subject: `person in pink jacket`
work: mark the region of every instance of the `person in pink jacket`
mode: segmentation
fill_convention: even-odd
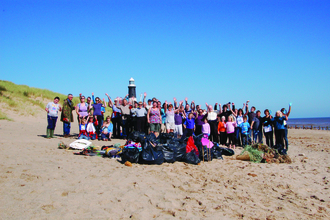
[[[230,116],[229,115],[228,120],[225,125],[226,129],[227,136],[229,140],[228,146],[230,147],[228,148],[232,148],[235,149],[235,142],[236,144],[235,137],[235,127],[237,126],[236,122],[233,122],[233,118],[234,117]]]

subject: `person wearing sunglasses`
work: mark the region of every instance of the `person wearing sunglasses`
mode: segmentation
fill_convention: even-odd
[[[79,122],[82,120],[80,119],[87,119],[88,115],[88,105],[89,104],[85,103],[85,96],[80,95],[80,103],[77,104],[76,109],[78,124],[79,126]],[[80,126],[79,127],[80,129]]]
[[[95,98],[95,103],[89,105],[89,109],[93,108],[93,117],[97,120],[97,124],[95,128],[98,135],[98,139],[101,140],[101,127],[103,123],[103,119],[102,110],[101,112],[102,107],[105,107],[105,101],[103,98],[104,103],[102,105],[101,99],[98,97]]]

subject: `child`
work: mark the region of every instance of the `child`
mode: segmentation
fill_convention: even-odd
[[[233,122],[233,118],[234,117],[230,116],[229,115],[228,120],[225,125],[227,134],[229,141],[229,148],[232,148],[232,145],[234,150],[235,148],[235,132],[236,122]]]
[[[245,147],[248,143],[248,138],[250,125],[247,121],[247,116],[243,116],[243,123],[242,123],[238,126],[241,128],[242,142],[243,147]]]
[[[210,131],[211,133],[210,126],[208,123],[207,118],[205,115],[203,119],[204,123],[202,126],[202,132],[204,135],[205,137],[205,135],[210,136]]]
[[[101,129],[102,133],[101,134],[103,141],[107,141],[110,140],[111,142],[111,138],[113,127],[112,123],[110,121],[110,117],[109,115],[106,119],[106,120],[103,124],[102,128]]]
[[[93,120],[94,119],[93,116],[89,116],[87,120],[88,120],[88,122],[86,128],[87,133],[91,140],[94,140],[98,138],[97,133],[96,135],[96,131]]]
[[[183,139],[187,137],[189,137],[193,135],[195,128],[195,120],[193,116],[194,116],[193,113],[189,113],[188,117],[184,123],[184,126],[185,130],[183,135]]]
[[[223,116],[222,115],[221,120],[218,124],[218,134],[220,134],[220,144],[222,145],[226,145],[227,139],[226,131],[225,122],[226,124],[225,120],[225,116]]]
[[[79,128],[80,132],[78,136],[78,139],[84,139],[88,140],[90,139],[88,135],[86,130],[87,126],[86,123],[86,119],[82,118],[81,117],[80,122]]]

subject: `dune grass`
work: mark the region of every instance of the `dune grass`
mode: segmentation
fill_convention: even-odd
[[[60,104],[62,107],[63,101],[68,96],[63,94],[57,93],[46,89],[42,89],[26,86],[28,85],[18,85],[13,83],[9,81],[0,80],[0,103],[3,103],[4,108],[7,110],[16,112],[20,115],[29,115],[36,116],[36,112],[32,107],[36,106],[37,108],[44,109],[48,102],[52,101],[56,96],[60,97]],[[0,110],[0,120],[12,120],[4,112]],[[112,109],[108,107],[106,109],[105,117],[112,114]],[[79,101],[79,97],[74,97],[72,102],[76,105]]]
[[[46,89],[42,89],[31,87],[24,85],[18,85],[8,81],[0,80],[0,103],[4,103],[8,110],[16,111],[19,113],[25,113],[29,115],[35,115],[35,111],[31,110],[32,111],[25,111],[27,110],[26,106],[36,106],[39,108],[44,109],[47,103],[52,100],[57,96],[60,97],[61,101],[65,99],[67,96],[62,94],[51,91]],[[0,120],[10,120],[2,110],[0,113]],[[78,103],[79,98],[74,96],[73,102]]]
[[[0,120],[5,120],[12,121],[12,119],[8,117],[7,116],[7,115],[0,110]]]

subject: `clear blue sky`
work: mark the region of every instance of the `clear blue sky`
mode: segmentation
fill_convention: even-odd
[[[0,8],[0,79],[39,88],[45,88],[65,94],[72,93],[77,96],[81,91],[85,96],[94,93],[102,98],[106,92],[112,97],[126,95],[129,78],[134,77],[137,87],[137,94],[147,92],[148,96],[170,101],[175,97],[182,100],[186,97],[201,105],[218,103],[235,102],[239,107],[247,100],[261,110],[268,108],[274,112],[282,107],[287,107],[289,102],[293,103],[291,117],[330,117],[329,87],[330,79],[330,1],[287,1],[271,0],[250,1],[166,0],[132,1],[120,0],[103,1],[53,0],[25,1],[1,0]]]

